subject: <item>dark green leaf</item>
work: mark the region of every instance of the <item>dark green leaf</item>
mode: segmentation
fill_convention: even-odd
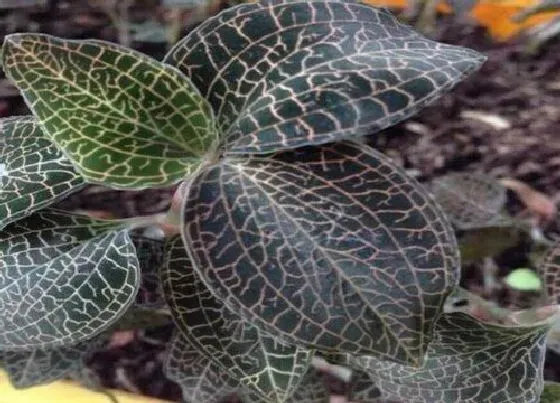
[[[226,371],[222,370],[218,365],[201,353],[194,347],[181,335],[177,332],[172,341],[168,353],[164,369],[167,377],[178,384],[182,390],[184,401],[191,403],[221,403],[223,399],[232,394],[238,389],[238,383],[231,378]]]
[[[348,400],[354,403],[389,403],[389,401],[383,398],[381,392],[374,381],[366,372],[360,371],[353,371],[349,387]]]
[[[285,403],[329,403],[330,399],[330,395],[321,376],[314,369],[310,368],[304,377],[301,383],[290,398]],[[241,389],[240,393],[242,401],[246,403],[266,403],[267,401],[262,399],[262,397],[252,392],[245,389]]]
[[[77,343],[89,339],[113,324],[135,298],[139,280],[139,269],[134,247],[126,230],[115,230],[116,224],[93,220],[84,216],[76,216],[54,211],[42,211],[7,226],[0,234],[0,326],[0,349],[19,350],[37,348],[46,348]]]
[[[412,403],[448,402],[477,403],[487,402],[496,403],[537,403],[543,386],[542,375],[544,360],[546,334],[550,327],[550,322],[546,321],[524,326],[502,326],[486,323],[464,313],[455,312],[442,315],[436,325],[433,343],[429,345],[426,360],[423,367],[419,369],[379,360],[373,357],[351,357],[350,362],[368,372],[382,391],[385,398]]]
[[[3,366],[7,373],[12,385],[16,388],[26,388],[59,380],[69,376],[73,373],[79,372],[84,365],[84,360],[88,358],[95,350],[99,348],[106,339],[102,337],[78,344],[74,346],[57,347],[49,349],[38,349],[30,351],[7,351],[3,352]]]
[[[538,273],[543,281],[548,301],[553,304],[560,304],[560,241],[549,249],[538,268]],[[557,320],[550,332],[547,341],[547,347],[559,354],[560,354],[560,320]]]
[[[178,181],[198,166],[217,138],[210,107],[185,76],[177,70],[137,52],[112,44],[99,41],[72,41],[39,34],[13,34],[5,37],[2,53],[4,70],[21,91],[45,132],[64,152],[87,180],[123,188],[140,188],[168,185]]]
[[[560,383],[554,382],[545,382],[543,391],[540,398],[540,403],[560,403]]]
[[[168,243],[166,255],[166,264],[162,273],[162,280],[165,296],[173,314],[177,325],[192,345],[219,365],[223,371],[228,371],[233,378],[255,391],[267,402],[285,402],[297,387],[311,362],[312,355],[311,351],[282,343],[256,327],[241,320],[239,316],[228,310],[219,300],[212,296],[209,290],[195,274],[180,236]]]
[[[231,8],[208,20],[195,29],[172,49],[165,61],[180,68],[193,82],[210,102],[217,117],[226,153],[264,153],[306,145],[327,143],[349,137],[371,134],[409,117],[478,68],[484,57],[474,51],[430,41],[399,22],[387,11],[352,1],[319,1],[265,0]]]
[[[57,201],[70,193],[79,189],[84,184],[81,176],[77,174],[70,162],[54,144],[49,140],[43,134],[34,118],[29,116],[1,119],[0,122],[0,229],[9,223],[20,219]]]
[[[495,179],[483,175],[463,173],[454,173],[437,178],[432,183],[432,190],[437,202],[441,205],[448,218],[460,229],[476,228],[482,226],[488,226],[503,219],[500,213],[506,202],[506,192],[504,187]]]
[[[134,217],[154,215],[160,213],[167,212],[171,205],[171,201],[176,189],[176,186],[139,191],[129,190],[118,190],[99,185],[90,185],[77,192],[71,194],[59,203],[55,204],[55,208],[67,211],[100,211],[118,219],[130,218]]]
[[[538,268],[538,272],[543,280],[547,295],[551,303],[560,304],[560,240],[547,252],[542,262]]]
[[[454,235],[442,213],[422,187],[382,155],[368,148],[349,143],[310,147],[260,158],[226,159],[219,164],[200,173],[193,181],[186,196],[184,236],[195,260],[194,265],[205,282],[228,307],[262,329],[278,335],[285,340],[313,348],[375,354],[388,359],[418,364],[423,357],[427,341],[444,300],[457,283],[459,267]]]

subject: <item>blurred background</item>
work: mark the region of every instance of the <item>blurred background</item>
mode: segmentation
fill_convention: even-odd
[[[401,19],[435,40],[464,46],[483,52],[489,58],[481,70],[413,118],[366,139],[368,143],[386,154],[421,181],[429,181],[450,173],[473,173],[497,177],[508,190],[507,209],[512,216],[527,219],[539,235],[553,239],[559,235],[558,206],[560,202],[560,0],[365,0],[370,4],[390,7]],[[203,20],[236,3],[232,1],[160,0],[0,0],[0,31],[2,36],[15,32],[41,32],[63,37],[79,39],[93,38],[116,42],[148,54],[160,60],[175,42]],[[161,367],[165,344],[170,335],[170,327],[163,326],[146,331],[117,333],[106,349],[93,357],[88,367],[92,381],[104,386],[174,401],[180,401],[180,389],[163,376]],[[503,305],[517,307],[530,306],[532,294],[513,289],[504,280],[512,269],[530,266],[530,241],[520,238],[507,246],[491,260],[473,260],[464,267],[463,286]],[[110,210],[113,215],[134,215],[118,209],[142,210],[157,202],[159,207],[168,205],[174,189],[165,189],[148,196],[133,192],[79,193],[63,203],[83,209],[99,211]],[[29,114],[16,88],[0,72],[0,117]],[[545,372],[546,379],[560,381],[560,356],[550,351]],[[331,375],[326,375],[333,394],[343,395],[344,384]],[[487,285],[489,272],[493,277],[491,286]]]

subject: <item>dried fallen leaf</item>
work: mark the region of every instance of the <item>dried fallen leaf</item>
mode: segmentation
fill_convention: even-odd
[[[515,192],[521,201],[526,207],[528,211],[538,217],[541,222],[548,222],[554,220],[558,213],[557,207],[550,197],[541,192],[535,190],[525,183],[514,179],[505,178],[499,181],[503,186]]]

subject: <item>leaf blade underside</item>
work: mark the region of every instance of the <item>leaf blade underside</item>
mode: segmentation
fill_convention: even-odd
[[[173,48],[165,58],[166,63],[176,66],[188,76],[210,102],[217,118],[225,151],[231,154],[264,153],[306,145],[320,144],[374,133],[405,119],[452,87],[481,65],[484,58],[474,51],[430,41],[399,22],[386,10],[350,1],[314,1],[268,0],[233,7],[206,21],[196,28]]]
[[[118,188],[139,189],[173,184],[198,167],[216,139],[211,109],[184,75],[175,69],[139,53],[113,44],[93,40],[85,41],[65,40],[43,34],[12,34],[5,38],[2,53],[3,66],[7,75],[21,91],[44,131],[62,150],[88,182],[101,183]]]
[[[245,159],[228,159],[200,173],[192,182],[185,200],[183,236],[192,255],[194,266],[206,285],[232,310],[259,327],[293,343],[324,350],[374,354],[391,360],[419,364],[444,299],[457,283],[459,266],[455,237],[443,214],[424,189],[385,157],[373,150],[348,142],[329,146],[309,147],[268,157]]]
[[[297,388],[310,365],[313,353],[306,349],[284,344],[249,323],[242,321],[240,317],[227,309],[219,300],[215,298],[194,272],[181,238],[177,237],[167,243],[166,252],[166,263],[161,277],[165,296],[178,327],[189,342],[220,367],[222,371],[227,371],[231,377],[252,390],[268,403],[285,402]]]
[[[21,350],[52,347],[79,343],[96,335],[114,323],[135,298],[140,276],[134,247],[126,230],[119,230],[115,223],[98,221],[82,216],[75,216],[55,211],[42,211],[10,225],[0,232],[0,311],[4,312],[0,318],[0,349]]]
[[[29,215],[36,211],[56,202],[70,193],[80,189],[83,185],[83,179],[74,169],[71,163],[62,153],[42,132],[36,120],[29,116],[0,119],[0,229],[6,225]]]

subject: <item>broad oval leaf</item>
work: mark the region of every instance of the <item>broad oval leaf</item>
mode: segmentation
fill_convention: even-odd
[[[220,403],[227,397],[235,393],[238,387],[238,382],[232,378],[213,361],[201,353],[186,339],[178,332],[174,336],[170,344],[164,368],[165,373],[168,378],[175,382],[181,387],[184,401],[192,403]]]
[[[504,219],[500,213],[506,202],[506,190],[497,180],[480,174],[458,173],[453,173],[435,179],[432,183],[431,189],[437,202],[441,205],[448,218],[460,229],[466,229],[490,226],[492,224],[497,224]]]
[[[77,343],[89,339],[112,325],[135,299],[140,276],[135,250],[126,230],[115,230],[115,224],[53,211],[42,211],[7,226],[0,234],[0,326],[0,349],[17,350],[52,347]]]
[[[549,303],[556,304],[560,304],[560,242],[557,242],[554,246],[549,249],[538,268],[538,273],[543,280],[545,292]],[[547,347],[559,354],[560,354],[560,320],[557,320],[553,326],[548,336],[547,343]]]
[[[0,119],[0,229],[9,223],[20,219],[57,201],[72,192],[80,189],[83,185],[83,179],[74,169],[71,163],[62,153],[42,132],[36,120],[29,116]]]
[[[211,108],[185,76],[176,69],[152,59],[140,53],[112,44],[99,41],[73,41],[40,34],[13,34],[5,37],[2,53],[3,66],[6,74],[22,92],[30,108],[38,119],[45,132],[67,155],[81,174],[90,182],[102,183],[113,187],[134,189],[168,185],[178,181],[199,166],[206,153],[215,142],[216,136]]]
[[[208,20],[195,29],[172,49],[164,60],[183,71],[210,102],[217,118],[224,148],[228,153],[264,153],[306,145],[320,144],[354,136],[367,135],[392,125],[412,115],[479,67],[484,58],[474,51],[430,41],[399,22],[387,11],[353,1],[319,1],[265,0],[231,8]]]
[[[30,351],[5,351],[2,353],[3,357],[3,366],[6,371],[12,385],[16,388],[27,388],[60,380],[80,371],[85,364],[85,360],[106,341],[105,337],[100,337],[95,339],[80,343],[74,346],[69,346],[57,347],[49,349],[37,349]]]
[[[165,295],[177,325],[189,342],[210,359],[214,361],[234,378],[261,396],[262,401],[271,402],[285,402],[298,386],[311,363],[312,351],[279,342],[271,335],[244,321],[237,315],[227,309],[219,300],[215,298],[194,272],[181,238],[177,237],[168,243],[166,253],[166,263],[162,272],[162,282]]]
[[[417,364],[421,361],[436,318],[440,313],[444,300],[458,281],[459,267],[455,237],[443,214],[424,189],[381,154],[369,148],[349,143],[309,147],[270,156],[241,159],[229,158],[194,177],[186,196],[184,215],[184,237],[194,260],[194,265],[203,280],[228,307],[252,323],[290,342],[324,350],[339,350],[363,354],[375,354],[388,359]]]
[[[427,357],[422,368],[414,368],[379,360],[372,356],[350,357],[350,364],[367,371],[376,382],[386,399],[411,403],[457,402],[472,403],[537,403],[543,386],[543,371],[546,335],[550,327],[550,323],[546,321],[529,326],[500,326],[487,323],[461,312],[442,314],[436,325],[434,339],[428,348]]]
[[[552,247],[547,252],[538,268],[538,272],[543,280],[547,296],[550,302],[556,304],[560,304],[560,240]]]

